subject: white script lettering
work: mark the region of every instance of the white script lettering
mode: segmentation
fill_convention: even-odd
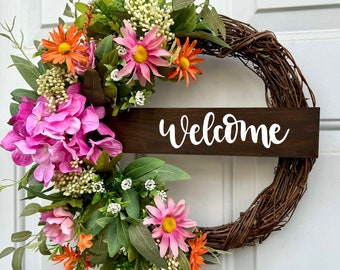
[[[165,120],[161,119],[159,123],[159,129],[160,135],[164,137],[169,136],[170,143],[174,149],[180,148],[184,143],[188,136],[192,145],[199,145],[204,142],[207,146],[211,146],[214,142],[221,143],[224,141],[230,144],[234,143],[237,139],[239,137],[241,141],[246,141],[246,140],[249,133],[252,143],[258,143],[260,137],[263,146],[268,149],[273,144],[282,144],[286,139],[291,129],[286,130],[282,138],[277,138],[278,133],[282,130],[279,124],[275,123],[269,126],[269,129],[266,125],[262,124],[257,127],[253,125],[248,126],[244,120],[239,120],[232,114],[225,114],[222,120],[223,125],[217,124],[215,126],[215,114],[212,112],[208,112],[203,119],[202,127],[196,123],[190,125],[188,115],[182,115],[179,128],[180,134],[180,138],[176,138],[176,128],[175,124],[171,123],[166,131],[165,128]]]

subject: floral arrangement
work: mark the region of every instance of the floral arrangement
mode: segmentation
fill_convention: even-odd
[[[49,37],[36,42],[37,51],[33,57],[39,58],[36,64],[26,55],[22,47],[22,40],[18,42],[13,33],[14,25],[1,25],[6,32],[0,34],[8,39],[21,51],[23,56],[11,56],[14,64],[31,89],[16,89],[11,93],[14,101],[10,106],[12,116],[8,122],[13,128],[1,142],[1,146],[11,153],[13,161],[20,166],[30,166],[25,176],[18,181],[18,187],[27,191],[27,200],[40,198],[49,204],[41,205],[35,201],[26,205],[21,216],[40,214],[39,225],[43,229],[35,235],[28,230],[12,234],[12,242],[25,242],[18,248],[10,247],[0,252],[0,258],[13,253],[12,269],[20,270],[25,248],[37,250],[55,262],[63,262],[65,270],[94,268],[107,269],[200,269],[206,262],[202,255],[208,253],[214,254],[219,251],[206,247],[206,234],[196,229],[196,222],[189,218],[189,208],[182,199],[177,204],[168,195],[164,182],[191,178],[181,169],[156,158],[144,157],[135,160],[122,169],[120,165],[124,146],[115,138],[115,133],[103,122],[109,110],[114,116],[136,106],[144,106],[154,91],[155,77],[165,80],[176,81],[184,80],[187,87],[201,72],[198,66],[204,59],[197,57],[204,49],[196,48],[197,38],[228,47],[224,40],[224,24],[208,1],[196,6],[193,0],[174,0],[170,2],[154,0],[96,0],[89,4],[70,1],[65,10],[65,14],[75,19],[71,25],[60,20],[58,28],[51,32]]]

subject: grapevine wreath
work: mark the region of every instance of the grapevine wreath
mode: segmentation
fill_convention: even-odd
[[[203,254],[217,255],[228,250],[261,242],[273,232],[281,229],[289,220],[306,189],[308,175],[316,158],[279,158],[273,182],[261,192],[235,222],[215,227],[201,227],[188,217],[189,211],[183,199],[176,203],[166,193],[165,182],[190,178],[183,170],[156,158],[144,157],[134,160],[124,168],[119,167],[124,146],[115,138],[114,128],[109,129],[104,120],[110,106],[112,115],[127,113],[132,107],[143,106],[154,92],[155,78],[172,81],[185,80],[186,86],[201,73],[198,64],[204,60],[198,56],[204,54],[220,58],[235,57],[260,77],[265,85],[267,106],[271,108],[298,108],[309,107],[303,91],[308,91],[310,102],[315,108],[315,99],[312,91],[290,53],[277,40],[271,31],[260,32],[247,24],[218,14],[208,1],[196,6],[193,0],[174,0],[170,2],[154,0],[96,0],[89,4],[71,1],[66,7],[65,14],[75,19],[70,26],[60,19],[58,29],[52,31],[49,38],[36,43],[38,63],[33,63],[13,34],[14,25],[1,25],[8,32],[0,34],[8,39],[23,53],[23,57],[11,56],[14,64],[31,89],[16,89],[11,93],[14,101],[10,107],[12,116],[8,123],[14,127],[1,142],[2,147],[11,152],[13,161],[20,166],[32,165],[23,178],[18,181],[18,187],[27,191],[27,199],[42,198],[51,203],[43,206],[35,202],[26,205],[21,216],[38,214],[41,231],[34,234],[29,231],[12,233],[12,242],[25,242],[17,248],[9,247],[0,252],[0,258],[13,253],[12,268],[20,270],[24,249],[29,248],[38,250],[55,262],[62,262],[66,270],[87,269],[98,266],[102,269],[199,269],[206,263]]]

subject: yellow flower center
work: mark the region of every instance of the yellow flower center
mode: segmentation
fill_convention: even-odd
[[[176,229],[177,225],[176,220],[172,217],[165,217],[162,222],[162,227],[163,231],[168,232],[166,233],[170,233],[172,232]]]
[[[133,54],[133,59],[138,63],[144,63],[148,58],[148,53],[146,49],[141,45],[137,45],[137,49],[135,54]]]
[[[71,51],[71,47],[68,43],[64,42],[65,43],[61,43],[58,48],[58,52],[62,54],[66,54],[70,52]]]
[[[180,65],[182,69],[187,70],[189,68],[190,64],[189,60],[185,57],[183,57],[185,56],[181,57],[180,61]]]

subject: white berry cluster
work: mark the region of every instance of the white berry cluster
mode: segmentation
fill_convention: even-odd
[[[38,87],[37,91],[38,95],[44,96],[48,101],[48,105],[51,111],[55,111],[57,105],[67,101],[68,98],[65,87],[66,83],[73,83],[77,82],[77,78],[73,76],[64,69],[54,65],[51,69],[47,69],[45,73],[39,76],[37,80]]]
[[[63,173],[59,172],[55,173],[55,174],[52,180],[55,184],[55,187],[62,192],[64,196],[69,196],[77,198],[84,194],[89,194],[93,192],[93,188],[92,185],[93,181],[97,176],[94,171],[93,167],[88,166],[87,168],[82,170],[82,172]]]
[[[135,30],[140,29],[144,32],[146,32],[153,28],[156,24],[159,26],[158,36],[165,36],[167,41],[173,40],[175,37],[170,28],[174,23],[174,22],[170,15],[172,11],[172,7],[168,5],[164,5],[161,9],[158,4],[158,0],[129,0],[125,2],[125,8],[131,16],[129,22]]]

